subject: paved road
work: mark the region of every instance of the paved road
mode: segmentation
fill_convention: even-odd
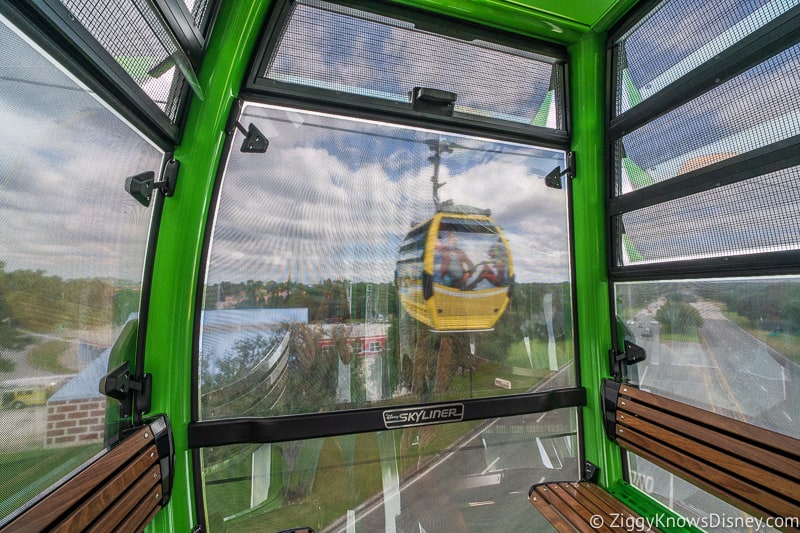
[[[633,371],[641,387],[702,408],[800,438],[800,367],[726,318],[713,302],[700,302],[693,304],[705,321],[700,330],[700,342],[661,341],[659,324],[652,324],[655,308],[644,310],[637,315],[632,329],[637,336],[637,342],[648,350],[648,358]],[[631,480],[635,485],[684,513],[696,516],[743,516],[742,512],[699,490],[694,486],[642,460],[634,460],[631,467],[634,473]],[[641,324],[651,327],[652,337],[642,336]],[[709,527],[709,531],[724,531]]]
[[[528,503],[527,494],[532,483],[557,480],[573,480],[579,477],[576,457],[578,453],[576,438],[568,428],[575,428],[574,408],[487,421],[448,450],[428,449],[419,450],[421,457],[418,472],[405,473],[395,492],[374,499],[361,506],[350,518],[350,526],[344,519],[322,531],[328,532],[368,531],[425,532],[554,531],[553,527]],[[420,432],[415,448],[431,440],[432,434],[446,426],[431,426],[424,428],[409,428],[404,431]],[[567,381],[570,369],[555,378]],[[394,463],[394,455],[386,457],[388,462]],[[410,452],[400,449],[400,455]],[[399,492],[400,503],[395,502]]]
[[[652,337],[641,337],[641,328],[633,327],[638,342],[648,351],[648,359],[637,367],[638,383],[644,388],[728,416],[800,438],[800,420],[798,402],[800,395],[796,389],[800,386],[800,366],[762,342],[726,318],[713,302],[694,303],[705,322],[700,329],[700,342],[660,341],[660,325],[650,323],[652,315],[638,314],[636,320],[652,327]]]

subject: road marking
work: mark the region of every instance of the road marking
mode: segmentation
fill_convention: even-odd
[[[723,371],[722,371],[718,361],[702,332],[703,327],[701,327],[699,332],[701,339],[702,346],[713,361],[716,366],[716,369],[722,384],[740,417],[741,421],[748,422],[748,420],[741,406],[737,400],[729,383]]]
[[[644,383],[646,374],[649,369],[649,366],[646,366],[639,379],[639,386],[641,387],[643,384]]]
[[[481,475],[483,475],[490,471],[491,468],[498,462],[500,458],[499,457],[495,457],[497,458],[485,468],[481,473]]]
[[[712,410],[712,411],[716,413],[717,411],[716,407],[713,401],[713,399],[710,388],[708,378],[704,373],[703,375],[703,379],[705,383],[705,386],[710,406]]]
[[[496,502],[492,501],[479,501],[477,502],[472,502],[468,503],[468,507],[473,507],[489,505],[492,505]]]

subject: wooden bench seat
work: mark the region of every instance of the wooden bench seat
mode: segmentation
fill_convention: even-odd
[[[603,386],[607,404],[613,400],[614,410],[606,409],[607,430],[612,432],[620,446],[690,482],[723,500],[757,517],[800,517],[800,440],[644,391],[630,385],[622,385],[609,381]]]
[[[534,485],[529,492],[529,500],[552,525],[561,533],[570,533],[617,532],[630,531],[630,525],[644,523],[642,517],[594,483],[586,481],[581,482],[545,483]],[[655,527],[650,531],[659,532]]]
[[[800,440],[638,389],[634,386],[607,380],[603,386],[603,404],[607,435],[623,448],[680,477],[728,503],[758,518],[776,518],[775,523],[787,524],[784,519],[800,517]],[[635,524],[636,515],[610,494],[592,483],[584,481],[577,483],[547,483],[533,486],[530,493],[531,502],[560,531],[594,531],[590,520],[602,521],[594,515],[606,516],[602,523],[609,526],[611,517],[626,518]],[[782,531],[800,531],[796,522],[790,522]]]
[[[142,530],[168,501],[171,489],[174,454],[170,429],[166,417],[162,416],[128,433],[123,440],[97,457],[73,475],[62,482],[0,527],[0,533],[49,531],[55,532],[98,531],[133,532]]]

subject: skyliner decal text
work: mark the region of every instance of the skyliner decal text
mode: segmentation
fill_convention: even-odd
[[[383,412],[383,421],[387,429],[392,429],[424,425],[444,423],[462,421],[464,414],[464,405],[459,403],[426,407],[420,407],[396,409],[387,410]]]

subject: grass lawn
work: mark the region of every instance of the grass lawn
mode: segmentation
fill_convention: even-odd
[[[762,341],[770,347],[796,362],[800,365],[800,337],[786,333],[774,333],[761,330],[749,330],[750,333]]]
[[[665,333],[661,332],[659,335],[659,339],[663,341],[682,342],[699,343],[701,342],[699,330],[695,329],[695,331],[690,333]]]
[[[86,446],[42,449],[0,454],[0,475],[2,479],[0,486],[0,518],[4,517],[31,499],[89,459],[103,448],[100,444]]]
[[[68,342],[59,340],[48,340],[32,348],[28,355],[28,361],[31,366],[56,374],[72,374],[74,371],[61,365],[59,361],[60,356],[65,352],[70,345]]]

